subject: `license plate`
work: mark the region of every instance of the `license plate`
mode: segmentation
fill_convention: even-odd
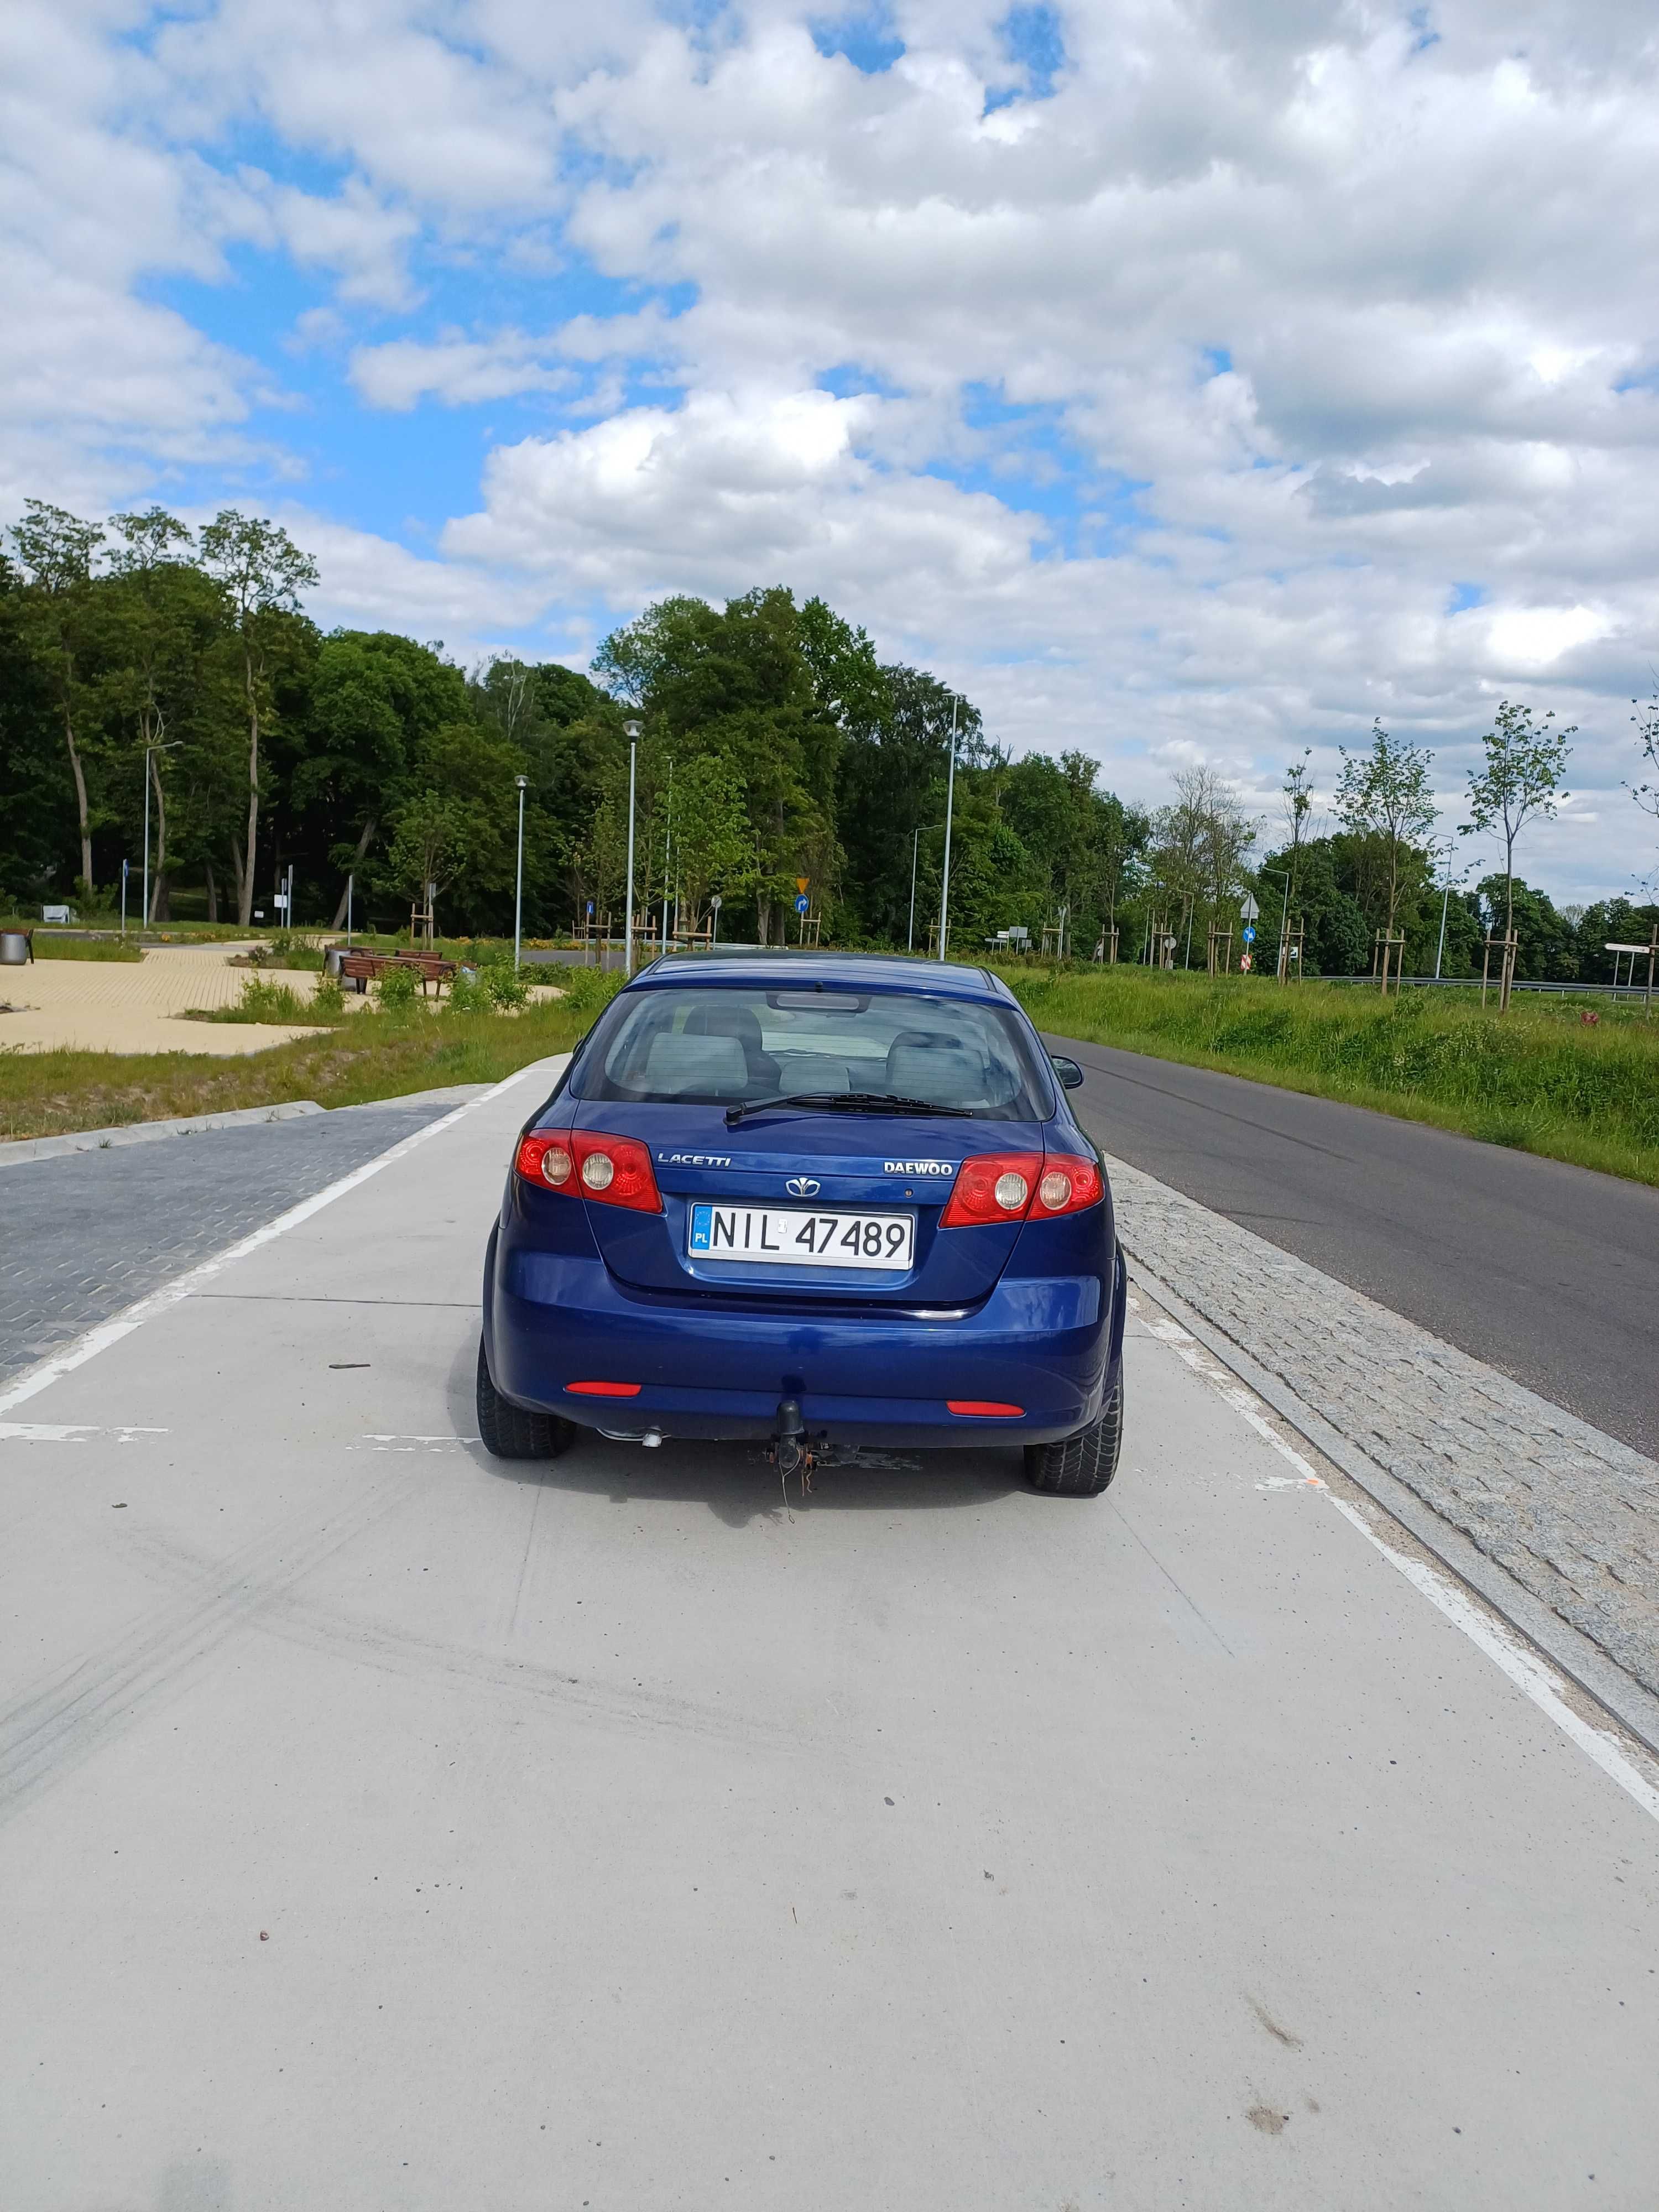
[[[720,1262],[906,1271],[913,1266],[914,1215],[766,1208],[700,1203],[690,1207],[688,1250],[691,1257]]]

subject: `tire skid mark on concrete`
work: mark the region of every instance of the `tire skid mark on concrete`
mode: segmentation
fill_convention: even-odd
[[[106,1646],[55,1671],[0,1710],[0,1826],[40,1788],[57,1779],[189,1680],[201,1662],[400,1502],[403,1488],[388,1476],[368,1486],[354,1504],[331,1513],[320,1526],[302,1516],[275,1528],[220,1563],[180,1601],[164,1601]]]

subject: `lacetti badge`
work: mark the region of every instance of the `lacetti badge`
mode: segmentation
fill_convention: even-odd
[[[732,1156],[679,1152],[659,1152],[658,1160],[664,1164],[686,1165],[701,1168],[729,1168],[732,1164]]]
[[[957,1164],[937,1159],[913,1159],[909,1160],[888,1160],[884,1163],[884,1173],[922,1176],[953,1176],[957,1171]]]

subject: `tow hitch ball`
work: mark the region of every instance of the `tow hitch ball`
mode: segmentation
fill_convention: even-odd
[[[781,1401],[776,1413],[776,1430],[768,1455],[784,1478],[799,1471],[805,1480],[810,1473],[813,1462],[799,1402],[790,1398]]]

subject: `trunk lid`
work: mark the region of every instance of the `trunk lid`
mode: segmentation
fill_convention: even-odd
[[[581,1102],[574,1125],[635,1138],[648,1146],[665,1210],[659,1216],[590,1202],[586,1209],[600,1252],[613,1275],[639,1290],[688,1295],[758,1297],[775,1304],[951,1308],[978,1303],[994,1288],[1018,1240],[1018,1221],[939,1231],[939,1221],[962,1162],[978,1153],[1043,1150],[1043,1127],[1034,1121],[793,1109],[762,1111],[728,1129],[722,1108],[708,1105]],[[872,1211],[915,1217],[913,1265],[904,1272],[693,1258],[689,1250],[690,1208],[699,1200],[823,1212]]]

